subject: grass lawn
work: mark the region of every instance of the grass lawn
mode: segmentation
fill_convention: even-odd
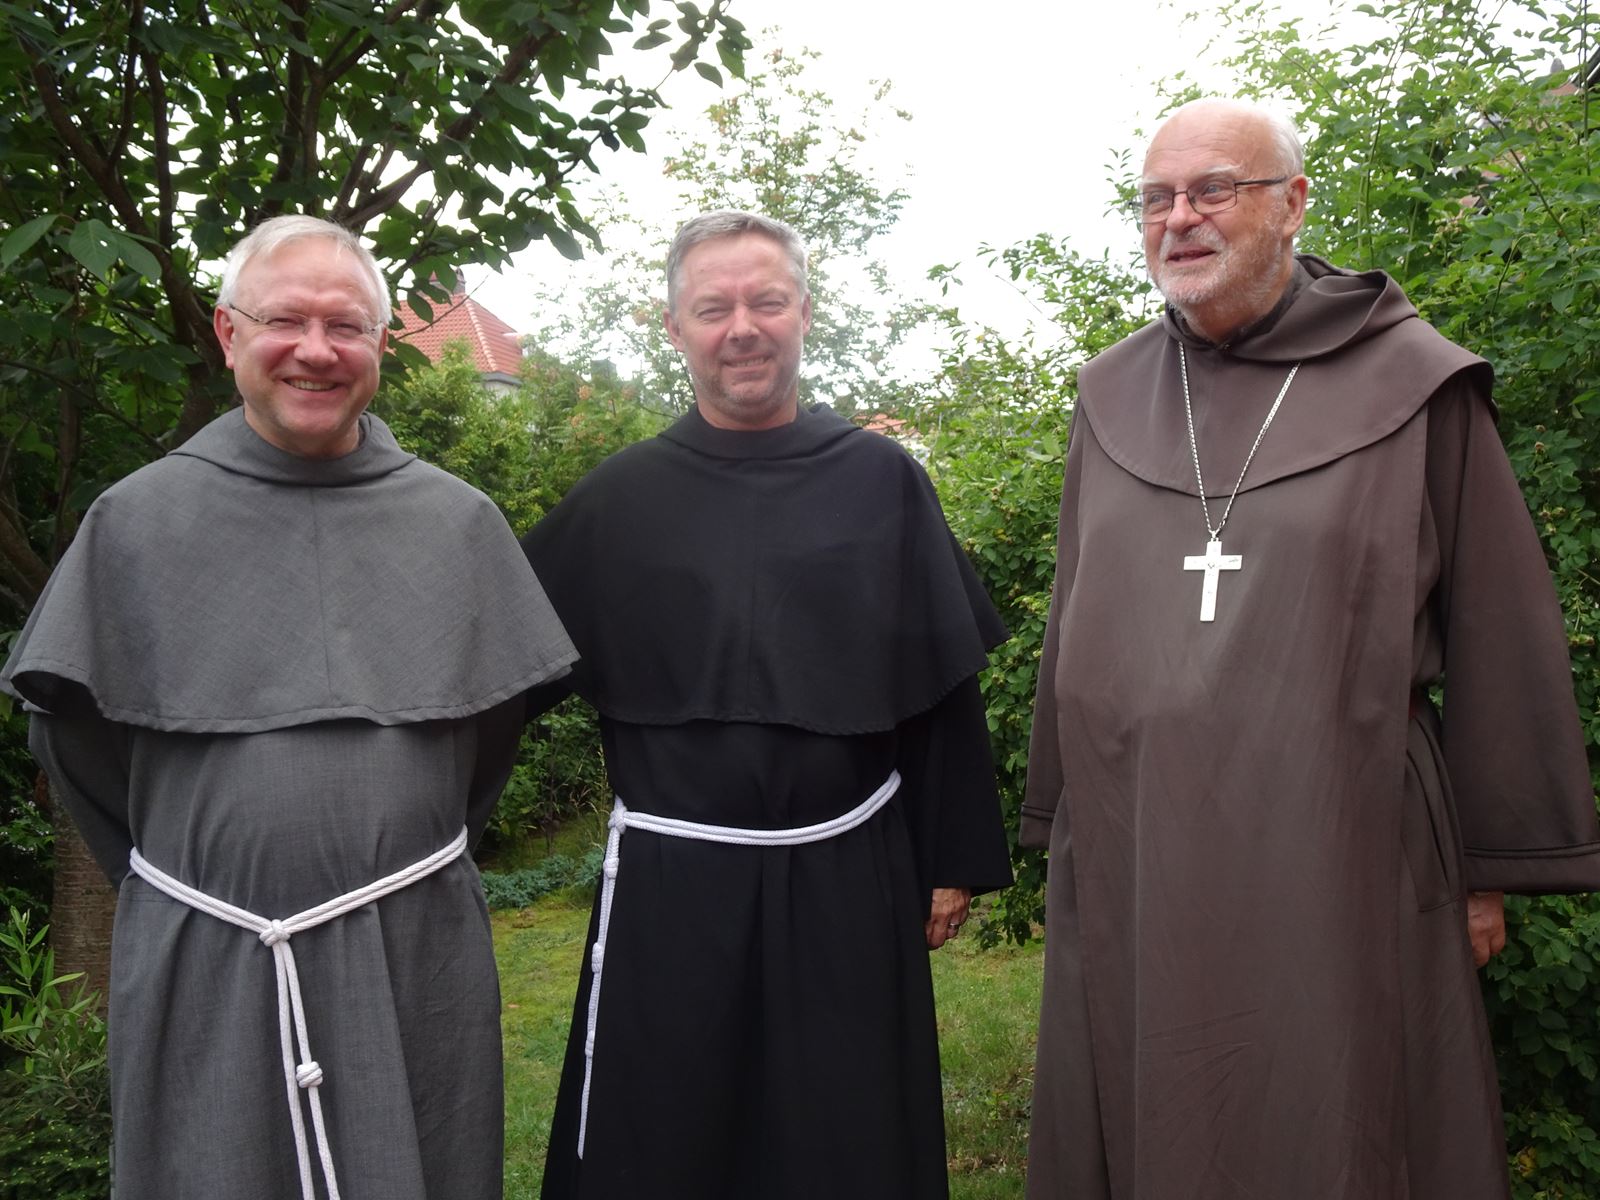
[[[932,956],[939,1017],[952,1200],[1012,1200],[1023,1195],[1027,1121],[1042,960],[1040,946],[979,951],[972,938],[960,938]],[[501,978],[506,1065],[506,1200],[530,1200],[538,1194],[549,1124],[588,921],[589,896],[562,893],[522,910],[494,914],[494,933]]]

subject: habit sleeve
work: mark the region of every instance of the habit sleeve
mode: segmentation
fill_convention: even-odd
[[[467,826],[472,848],[477,846],[514,766],[524,718],[524,701],[518,696],[472,718],[478,725],[477,753],[467,797]]]
[[[899,767],[910,802],[907,810],[916,847],[919,877],[925,893],[935,887],[966,888],[977,894],[1009,886],[1012,880],[979,681],[974,676],[962,683],[932,709],[907,722],[900,731]]]
[[[1575,705],[1565,629],[1544,555],[1494,426],[1489,406],[1466,378],[1457,375],[1430,401],[1427,487],[1439,543],[1440,571],[1435,613],[1443,628],[1445,689],[1442,744],[1460,823],[1468,888],[1531,893],[1580,891],[1600,888],[1600,855],[1593,788]]]
[[[1055,681],[1061,634],[1061,615],[1072,588],[1077,566],[1078,545],[1075,530],[1069,538],[1069,523],[1076,523],[1084,444],[1090,433],[1080,433],[1080,423],[1087,427],[1087,417],[1079,410],[1071,420],[1058,532],[1056,571],[1038,671],[1025,794],[1022,806],[1019,845],[1046,850],[1064,785],[1064,765],[1061,760]]]
[[[95,715],[58,716],[36,711],[30,715],[29,749],[51,778],[91,853],[114,886],[119,886],[129,870],[129,852],[134,844],[129,825],[129,763],[127,727]]]

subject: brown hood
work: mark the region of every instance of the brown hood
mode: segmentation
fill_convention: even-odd
[[[1410,419],[1447,378],[1465,369],[1483,373],[1485,394],[1493,380],[1489,364],[1443,338],[1419,316],[1398,285],[1382,271],[1349,272],[1309,255],[1299,255],[1290,291],[1273,311],[1226,346],[1218,347],[1191,333],[1173,311],[1086,363],[1080,374],[1079,416],[1087,417],[1106,453],[1125,470],[1153,484],[1198,496],[1183,405],[1178,346],[1186,348],[1196,425],[1208,496],[1227,495],[1290,365],[1302,366],[1244,479],[1242,492],[1325,464],[1388,436]]]
[[[1247,328],[1225,347],[1232,356],[1250,361],[1291,363],[1316,358],[1361,342],[1417,316],[1417,311],[1396,282],[1380,269],[1361,273],[1341,269],[1312,254],[1297,254],[1294,276],[1284,299],[1266,318]],[[1212,350],[1218,348],[1190,330],[1169,304],[1161,321],[1169,336],[1197,349]]]

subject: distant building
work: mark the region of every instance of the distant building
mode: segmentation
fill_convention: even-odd
[[[856,424],[869,431],[881,434],[897,442],[917,459],[925,463],[928,457],[928,450],[920,432],[905,420],[882,412],[869,415],[858,413],[851,418]]]
[[[435,307],[432,322],[425,321],[406,304],[398,306],[404,330],[392,336],[417,348],[432,362],[440,361],[445,345],[455,342],[465,343],[485,388],[500,393],[516,390],[521,381],[522,357],[519,334],[500,318],[458,289],[446,307]]]

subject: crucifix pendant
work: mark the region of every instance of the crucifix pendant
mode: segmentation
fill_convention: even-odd
[[[1241,570],[1242,555],[1223,555],[1220,539],[1208,540],[1205,554],[1200,556],[1185,556],[1183,566],[1185,571],[1204,571],[1200,617],[1201,622],[1214,622],[1220,570]]]

